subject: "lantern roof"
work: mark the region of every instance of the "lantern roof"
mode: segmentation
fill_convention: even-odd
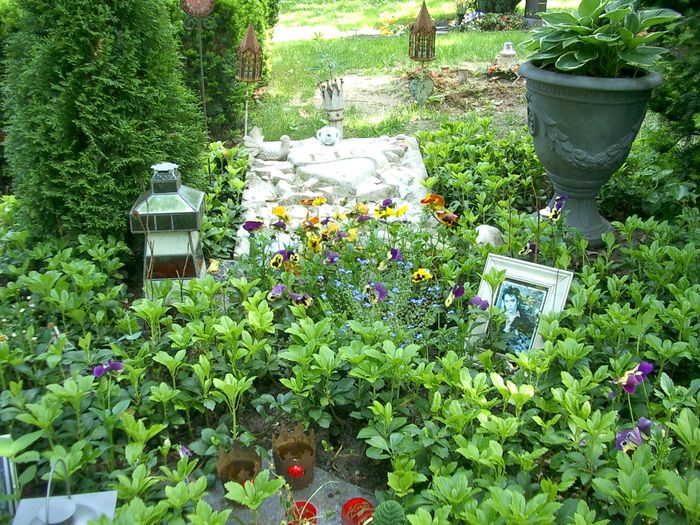
[[[262,48],[256,36],[252,23],[247,26],[246,33],[238,49],[239,54],[246,53],[251,53],[256,54],[262,52]]]
[[[412,25],[411,32],[415,33],[422,32],[436,32],[437,28],[429,14],[427,8],[425,1],[423,1],[421,8],[414,24]]]
[[[141,195],[132,208],[130,214],[130,226],[133,233],[198,230],[204,213],[204,192],[180,183],[180,176],[177,165],[170,163],[160,163],[152,166],[154,173],[151,180],[151,190]]]

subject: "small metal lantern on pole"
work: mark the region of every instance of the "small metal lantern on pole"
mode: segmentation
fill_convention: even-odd
[[[425,63],[435,59],[435,44],[437,28],[429,14],[424,0],[415,22],[411,26],[409,34],[409,57],[413,60],[421,63],[421,78],[416,78],[412,79],[409,85],[410,91],[414,98],[419,104],[423,104],[432,93],[434,88],[434,84],[430,78],[425,73]]]
[[[202,101],[204,116],[206,123],[207,115],[204,76],[202,32],[203,28],[203,19],[209,15],[214,10],[214,0],[180,0],[180,5],[185,13],[194,19],[198,38],[199,63],[200,67],[200,93]]]
[[[252,24],[249,24],[244,37],[238,49],[236,79],[246,84],[245,108],[244,113],[244,136],[247,136],[248,120],[248,110],[249,88],[250,83],[259,81],[262,77],[262,48],[257,38]]]

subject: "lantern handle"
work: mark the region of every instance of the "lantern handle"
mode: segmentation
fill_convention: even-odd
[[[65,460],[59,457],[52,465],[49,473],[46,496],[45,513],[45,523],[49,524],[49,508],[52,484],[52,480],[54,472],[58,463],[61,463],[63,466],[65,478],[67,494],[68,499],[72,498],[71,497],[70,483],[69,474]]]

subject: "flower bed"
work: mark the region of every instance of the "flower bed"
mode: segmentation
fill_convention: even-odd
[[[605,248],[594,254],[556,217],[567,209],[561,201],[545,218],[530,212],[543,208],[536,167],[527,173],[531,145],[512,148],[504,142],[494,150],[465,124],[423,139],[431,193],[422,204],[428,227],[421,229],[402,223],[402,210],[391,201],[352,204],[338,217],[317,216],[318,203],[308,202],[308,220],[294,232],[296,243],[278,246],[275,232],[286,222],[283,208],[246,229],[252,232],[251,252],[235,262],[221,282],[209,276],[172,289],[160,287],[152,298],[131,300],[122,281],[125,244],[82,237],[74,248],[55,242],[27,246],[24,232],[14,229],[12,198],[4,198],[1,215],[0,306],[0,420],[24,449],[14,453],[25,494],[36,491],[51,459],[66,458],[76,492],[114,487],[120,492],[116,523],[224,523],[228,512],[214,513],[201,498],[212,480],[218,451],[235,441],[268,445],[265,435],[252,435],[242,415],[254,407],[270,420],[283,418],[326,431],[331,448],[349,431],[365,444],[364,454],[387,472],[382,494],[403,504],[411,524],[657,522],[698,519],[695,502],[699,448],[697,340],[700,333],[699,216],[697,208],[681,206],[669,221],[631,217],[616,225],[620,234],[605,236]],[[565,311],[540,319],[544,348],[520,353],[506,353],[502,312],[476,295],[487,255],[491,251],[577,271]],[[506,243],[497,247],[476,245],[474,227],[484,221],[501,227]],[[479,338],[471,338],[476,326],[488,320],[490,328]]]

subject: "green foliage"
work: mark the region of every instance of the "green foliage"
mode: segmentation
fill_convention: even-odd
[[[680,16],[677,12],[667,9],[654,9],[638,10],[633,0],[582,0],[577,11],[540,13],[544,26],[532,30],[530,39],[525,48],[532,53],[529,58],[536,66],[560,72],[597,77],[634,76],[638,70],[648,70],[665,50],[652,44],[659,40],[664,32],[651,30],[667,24]]]
[[[650,103],[650,108],[660,113],[673,123],[670,129],[673,139],[678,142],[677,152],[687,174],[700,173],[700,147],[696,138],[700,132],[700,10],[690,8],[690,2],[677,7],[683,10],[684,17],[675,24],[663,41],[671,50],[659,64],[664,81],[661,86],[654,90]]]
[[[523,29],[525,22],[522,14],[516,13],[495,11],[493,12],[487,12],[475,19],[469,21],[465,21],[460,25],[460,29],[465,30],[498,31],[506,31],[519,30]]]
[[[242,221],[240,200],[245,183],[245,174],[248,167],[248,155],[243,149],[227,148],[221,142],[209,143],[207,166],[210,182],[206,196],[206,214],[203,218],[200,236],[205,257],[228,259],[232,258],[236,242],[236,234]]]
[[[429,176],[424,183],[429,191],[441,194],[446,200],[450,209],[458,214],[467,213],[477,217],[480,222],[487,223],[493,218],[497,203],[502,199],[506,189],[512,200],[512,206],[520,210],[539,209],[544,206],[549,186],[542,175],[543,169],[536,157],[528,134],[512,132],[503,137],[497,137],[488,118],[471,117],[463,120],[443,124],[438,131],[420,133],[423,157]]]
[[[477,10],[483,13],[493,13],[491,14],[500,13],[505,14],[514,12],[520,0],[477,0]]]
[[[203,141],[199,118],[192,96],[182,85],[175,41],[162,3],[155,0],[108,2],[78,1],[46,3],[29,0],[22,2],[17,32],[11,37],[7,48],[5,102],[7,125],[6,153],[16,192],[22,204],[22,218],[37,237],[74,236],[86,232],[123,237],[126,231],[128,211],[149,180],[151,164],[165,160],[177,162],[186,177],[195,178]]]
[[[407,524],[405,512],[401,504],[396,501],[388,500],[381,503],[377,506],[373,515],[373,519],[372,523],[375,525],[402,525]]]
[[[278,0],[216,0],[213,12],[202,21],[202,43],[207,114],[207,123],[210,137],[214,140],[226,140],[239,133],[243,111],[246,85],[236,80],[237,50],[249,23],[253,24],[258,40],[262,46],[266,73],[269,73],[269,60],[270,48],[268,40],[269,30],[278,16]],[[192,92],[201,100],[200,86],[199,37],[196,21],[185,14],[179,7],[179,0],[170,0],[169,5],[172,20],[178,32],[181,51],[184,61],[185,79]]]
[[[601,212],[604,216],[621,220],[634,214],[644,217],[671,218],[681,213],[685,207],[697,205],[697,189],[700,182],[700,174],[689,167],[692,162],[692,152],[680,144],[676,144],[677,138],[675,128],[667,123],[655,130],[643,133],[638,137],[626,162],[611,178],[601,190],[599,198]]]
[[[17,20],[17,3],[13,0],[5,0],[0,3],[0,84],[4,83],[5,75],[5,43],[10,35],[15,31]],[[6,127],[6,121],[4,108],[0,107],[0,194],[9,193],[11,180],[5,159],[5,148],[4,144]]]

